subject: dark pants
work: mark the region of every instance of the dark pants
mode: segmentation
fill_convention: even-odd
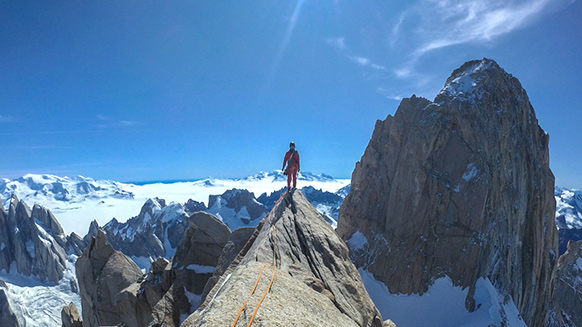
[[[296,187],[297,177],[297,167],[294,167],[292,166],[288,168],[287,175],[287,183],[288,189],[290,189],[291,181],[292,179],[293,181],[293,185],[294,189]]]

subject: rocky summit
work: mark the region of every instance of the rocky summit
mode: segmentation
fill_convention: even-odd
[[[365,289],[355,267],[350,260],[347,247],[330,226],[300,192],[285,195],[257,227],[253,235],[213,287],[200,307],[183,322],[182,326],[247,326],[254,316],[252,326],[393,326],[389,320],[384,322]]]
[[[548,312],[552,312],[555,267],[557,262],[557,232],[554,220],[554,178],[549,166],[548,136],[538,124],[534,110],[520,82],[489,59],[467,62],[453,72],[434,101],[414,96],[402,100],[395,114],[377,122],[370,142],[352,174],[351,189],[340,210],[337,232],[349,244],[353,260],[387,285],[390,293],[423,294],[434,280],[447,275],[457,287],[469,288],[465,306],[470,311],[475,310],[475,283],[480,278],[488,278],[502,294],[513,300],[520,314],[529,327],[547,326]]]

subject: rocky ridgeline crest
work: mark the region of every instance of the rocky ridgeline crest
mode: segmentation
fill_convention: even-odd
[[[278,324],[288,326],[393,326],[390,321],[382,322],[380,314],[367,294],[356,268],[349,259],[348,250],[331,227],[299,191],[284,197],[257,227],[252,237],[216,283],[198,310],[188,317],[181,326],[227,326],[233,324],[241,307],[247,298],[264,264],[263,276],[254,294],[240,313],[238,325],[242,326],[248,324],[261,298],[261,294],[267,294],[252,323],[259,326]],[[269,292],[265,293],[269,285],[269,278],[273,273],[273,250],[276,254],[276,274]]]
[[[337,233],[350,244],[353,260],[387,285],[391,293],[423,294],[434,280],[447,275],[457,285],[470,288],[465,305],[470,312],[476,308],[473,296],[476,281],[481,277],[489,279],[501,292],[511,296],[525,322],[531,327],[547,326],[547,313],[553,310],[555,268],[557,261],[557,233],[555,223],[554,177],[549,167],[548,136],[540,127],[526,93],[517,79],[504,71],[492,59],[466,62],[448,78],[444,87],[433,102],[413,96],[402,100],[395,115],[376,123],[371,140],[352,174],[351,189],[340,210]],[[350,241],[356,233],[361,233],[367,242],[361,245]]]

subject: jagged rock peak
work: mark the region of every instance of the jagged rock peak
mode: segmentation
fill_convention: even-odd
[[[96,237],[92,237],[91,241],[80,258],[79,257],[75,265],[79,285],[82,308],[83,326],[91,327],[117,325],[123,323],[128,326],[140,326],[136,321],[135,309],[133,314],[124,314],[123,309],[126,305],[125,298],[119,296],[122,291],[142,278],[142,273],[138,266],[130,259],[119,251],[115,251],[112,246],[108,243],[104,232],[99,230]]]
[[[256,228],[254,234],[208,295],[205,302],[181,325],[186,327],[193,326],[231,326],[235,320],[237,313],[247,298],[263,266],[263,273],[254,295],[250,297],[237,322],[237,326],[247,325],[261,297],[267,290],[274,270],[273,263],[274,248],[276,255],[276,269],[274,282],[257,312],[253,322],[256,326],[279,324],[287,326],[388,326],[388,322],[383,324],[379,313],[367,293],[356,268],[350,261],[345,243],[339,239],[332,228],[300,192],[296,191],[292,194],[287,194],[260,223]]]
[[[582,241],[575,242],[571,241],[567,245],[567,251],[559,259],[557,273],[557,289],[556,287],[557,303],[561,310],[562,315],[568,326],[582,326]]]
[[[371,140],[352,174],[351,189],[340,209],[337,232],[349,244],[353,260],[387,285],[391,293],[423,294],[436,279],[447,276],[458,286],[470,288],[466,303],[468,311],[476,310],[473,295],[477,279],[487,277],[501,293],[510,295],[528,327],[546,326],[546,320],[553,298],[555,266],[557,262],[557,234],[555,223],[554,177],[549,167],[548,135],[540,127],[526,93],[517,79],[508,74],[491,59],[467,62],[455,70],[434,102],[413,96],[402,100],[395,115],[376,123]]]
[[[511,88],[516,91],[522,90],[521,85],[518,80],[504,70],[492,59],[484,58],[480,60],[475,60],[467,62],[453,72],[449,78],[447,79],[443,88],[433,102],[441,104],[454,100],[467,101],[474,103],[483,100],[483,96],[493,94],[496,89],[505,88]]]
[[[35,205],[32,212],[25,203],[14,196],[11,201],[8,214],[0,213],[0,270],[10,271],[13,262],[18,273],[28,276],[35,275],[42,281],[50,281],[56,283],[62,278],[66,264],[66,253],[64,249],[66,242],[66,237],[59,223],[48,209]]]

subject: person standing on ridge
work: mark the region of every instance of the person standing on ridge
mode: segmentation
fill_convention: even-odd
[[[297,175],[300,169],[299,153],[295,149],[295,145],[293,141],[289,145],[289,151],[285,155],[282,169],[287,177],[287,191],[291,190],[290,185],[291,187],[291,180],[293,180],[293,189],[297,188],[296,187]]]

